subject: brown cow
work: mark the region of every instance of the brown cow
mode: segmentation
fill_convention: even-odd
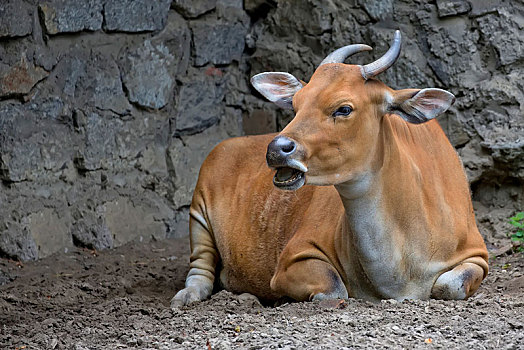
[[[252,83],[265,97],[283,107],[294,108],[296,116],[279,135],[248,136],[224,141],[213,150],[202,165],[190,210],[191,264],[184,288],[171,300],[174,307],[209,298],[216,281],[223,288],[236,293],[246,292],[268,301],[288,297],[299,301],[355,297],[369,300],[388,299],[465,299],[472,295],[488,272],[487,250],[476,225],[467,180],[458,156],[435,119],[455,101],[452,93],[439,89],[419,89],[393,90],[372,77],[392,66],[400,52],[400,32],[396,31],[392,46],[385,55],[373,63],[362,66],[342,64],[350,54],[372,49],[365,45],[350,45],[333,52],[319,66],[307,84],[286,73],[263,73],[252,77]]]

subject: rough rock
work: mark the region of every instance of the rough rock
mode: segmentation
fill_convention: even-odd
[[[145,173],[152,174],[160,176],[168,176],[168,170],[166,160],[166,156],[164,146],[159,144],[154,143],[146,146],[144,150],[140,152],[140,156],[137,160],[136,168],[145,172]]]
[[[513,119],[511,115],[519,113],[516,111],[512,111],[508,113],[504,113],[504,108],[499,109],[495,108],[485,108],[483,112],[483,118],[479,118],[474,121],[475,128],[476,130],[483,140],[484,144],[489,147],[498,145],[499,147],[502,145],[518,144],[522,141],[522,136],[524,132],[524,119]]]
[[[316,55],[309,49],[301,47],[295,43],[290,43],[274,42],[271,36],[262,36],[257,43],[257,49],[252,58],[251,63],[252,67],[250,76],[267,71],[280,71],[289,72],[299,79],[308,80],[317,64],[321,62],[322,58],[316,58]]]
[[[467,23],[463,20],[456,20],[451,25],[444,28],[438,25],[431,24],[427,33],[427,42],[429,50],[431,54],[428,58],[428,63],[436,76],[442,83],[445,87],[454,86],[464,86],[465,82],[471,82],[483,80],[489,78],[489,74],[482,62],[481,53],[478,46],[479,34],[477,31],[467,31]],[[423,22],[430,20],[426,16],[428,12],[418,13]]]
[[[460,120],[464,117],[461,117],[458,111],[454,107],[442,115],[438,117],[438,121],[448,138],[451,143],[455,148],[460,147],[464,145],[470,141],[470,137],[464,130],[464,126]]]
[[[498,53],[500,64],[507,65],[524,58],[524,48],[522,44],[524,41],[524,9],[521,8],[521,13],[510,12],[503,8],[498,10],[496,14],[492,13],[486,15],[478,18],[479,29],[485,38],[495,48]]]
[[[244,10],[243,7],[242,0],[218,0],[216,7],[216,14],[217,18],[224,22],[228,23],[232,23],[237,22],[242,23],[247,29],[249,26],[251,21],[250,18]]]
[[[138,32],[147,31],[154,31],[163,29],[166,23],[171,0],[159,0],[155,1],[145,0],[114,0],[105,2],[104,11],[104,29],[108,31]]]
[[[82,50],[76,51],[72,50],[60,58],[60,59],[42,88],[51,90],[55,94],[59,94],[74,107],[81,108],[88,106],[104,111],[111,111],[120,115],[125,115],[129,114],[131,110],[131,106],[125,94],[123,89],[120,70],[114,59],[109,54],[100,52],[86,52]]]
[[[384,20],[389,17],[392,17],[393,13],[393,0],[365,0],[359,2],[365,10],[375,21]]]
[[[167,238],[180,238],[189,235],[189,207],[181,207],[175,214],[174,219],[170,222],[168,224]]]
[[[73,68],[64,88],[67,93],[101,110],[109,110],[121,115],[127,114],[131,111],[131,107],[123,91],[119,68],[113,59],[104,55],[98,54],[93,54],[87,62],[72,61]],[[102,66],[101,62],[104,62]]]
[[[172,165],[172,170],[174,177],[175,191],[173,195],[172,202],[176,208],[187,206],[191,203],[192,193],[196,184],[198,172],[202,163],[207,155],[216,144],[223,139],[217,133],[217,127],[215,126],[194,137],[183,140],[175,139],[169,149],[170,161]]]
[[[245,37],[247,33],[247,28],[241,23],[225,23],[202,20],[191,22],[191,27],[194,45],[195,65],[202,66],[210,62],[215,65],[222,65],[229,64],[234,60],[239,61],[245,46]]]
[[[164,239],[166,236],[166,226],[160,221],[156,220],[156,215],[157,211],[155,207],[145,204],[135,204],[129,198],[123,197],[110,202],[105,203],[103,208],[104,212],[105,221],[114,238],[114,243],[118,246],[134,240],[142,241],[146,239],[149,240],[152,238],[156,240]]]
[[[33,238],[27,228],[23,228],[19,223],[8,220],[0,223],[0,254],[7,257],[24,261],[34,260],[38,259],[38,249]]]
[[[348,4],[342,1],[323,3],[316,1],[307,1],[294,3],[285,2],[269,13],[266,20],[255,23],[250,35],[255,42],[256,49],[250,59],[251,75],[265,71],[285,71],[294,75],[298,78],[308,80],[316,67],[328,53],[341,46],[346,45],[350,42],[358,42],[363,40],[356,39],[351,35],[357,31],[351,29],[354,23],[350,14],[350,8]],[[276,40],[277,37],[284,40]]]
[[[256,13],[256,10],[260,10],[262,5],[270,6],[269,5],[270,1],[268,0],[244,0],[244,6],[245,10],[252,13]]]
[[[57,171],[72,156],[76,139],[67,126],[67,118],[64,114],[64,103],[56,97],[44,100],[37,100],[25,105],[7,103],[0,106],[0,130],[4,130],[0,135],[0,177],[6,181],[20,181],[32,179],[44,173]]]
[[[479,143],[473,142],[469,142],[462,148],[458,152],[465,168],[466,174],[470,184],[481,180],[485,172],[486,172],[493,168],[494,164],[493,158],[484,150]]]
[[[131,107],[125,96],[120,78],[118,67],[113,60],[107,60],[103,70],[95,68],[94,72],[93,87],[93,102],[96,107],[102,110],[110,110],[118,114],[129,114]]]
[[[176,66],[176,72],[169,72],[177,76],[185,76],[191,59],[191,32],[188,25],[182,16],[173,11],[169,11],[168,22],[165,28],[157,35],[152,38],[152,45],[165,45],[174,57]]]
[[[94,210],[90,210],[87,208],[77,210],[73,215],[74,220],[71,229],[71,235],[75,245],[91,249],[100,250],[111,248],[114,246],[113,238],[104,218],[102,211],[103,207],[99,206]]]
[[[112,162],[112,168],[121,171],[128,171],[129,168],[136,169],[140,169],[139,162],[142,162],[146,151],[149,147],[158,151],[158,157],[165,155],[165,151],[170,139],[170,128],[169,111],[166,111],[162,114],[156,114],[155,111],[145,111],[135,112],[134,118],[122,122],[117,119],[121,126],[119,130],[115,133],[116,146],[117,146],[115,157],[116,162]],[[147,169],[142,168],[142,176],[150,173],[157,175]],[[157,171],[163,167],[159,159]],[[133,181],[143,178],[140,176]]]
[[[4,0],[0,5],[0,37],[15,37],[24,36],[32,33],[33,13],[31,6],[26,2],[19,0]]]
[[[40,10],[47,34],[54,34],[72,32],[78,32],[84,30],[88,30],[93,31],[101,29],[103,20],[102,10],[103,10],[103,0],[51,0],[39,5]]]
[[[224,72],[225,88],[225,101],[226,105],[244,109],[255,108],[254,105],[247,103],[247,98],[251,97],[252,95],[250,88],[251,85],[249,79],[245,78],[248,76],[250,67],[248,66],[247,62],[243,61],[239,64],[238,68],[225,70],[212,68],[214,67],[207,68],[208,74],[214,71],[219,74]],[[255,105],[261,101],[255,98]]]
[[[185,17],[188,18],[195,18],[214,9],[216,5],[217,0],[204,0],[200,1],[188,0],[173,0],[172,5],[170,5]]]
[[[28,62],[27,57],[23,54],[20,61],[17,64],[10,66],[0,63],[0,97],[2,97],[29,93],[31,90],[38,82],[47,77],[48,73],[43,69]]]
[[[36,212],[25,218],[23,224],[25,224],[30,234],[31,234],[38,249],[38,257],[43,258],[57,252],[67,252],[73,245],[71,237],[69,233],[70,219],[67,215],[65,216],[60,216],[52,209],[45,208],[42,211]]]
[[[201,80],[196,80],[188,79],[182,86],[179,93],[176,114],[176,135],[190,135],[198,133],[217,123],[223,111],[222,101],[224,97],[224,90],[220,83],[221,70],[217,69],[214,74],[218,74],[218,78],[215,76],[207,76]]]
[[[469,2],[465,0],[437,0],[437,5],[438,13],[439,17],[455,16],[456,15],[468,13],[471,9],[471,6]]]
[[[101,115],[95,112],[89,112],[86,114],[81,111],[75,111],[75,122],[81,129],[84,136],[84,142],[83,148],[78,151],[75,160],[78,168],[85,170],[89,170],[106,169],[112,165],[112,160],[118,156],[116,140],[116,135],[122,126],[122,122],[111,118],[108,114]]]
[[[220,6],[226,8],[230,8],[243,9],[243,0],[218,0],[217,2],[217,6]]]
[[[82,84],[81,80],[87,76],[87,64],[83,57],[73,57],[66,54],[58,63],[54,70],[50,75],[49,80],[55,82],[55,88],[63,94],[72,98],[79,97],[85,93],[80,88],[81,85],[90,85],[88,84]]]
[[[123,81],[128,94],[129,100],[142,106],[156,109],[164,107],[169,101],[172,95],[175,82],[174,72],[176,69],[175,57],[170,53],[168,48],[161,43],[154,45],[147,39],[142,46],[128,52],[123,59],[121,64],[123,76]]]

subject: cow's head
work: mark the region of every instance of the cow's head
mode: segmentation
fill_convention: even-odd
[[[384,118],[397,118],[390,114],[396,114],[408,122],[418,124],[432,119],[449,108],[456,98],[450,93],[440,89],[417,89],[395,90],[372,78],[390,67],[400,55],[401,39],[400,31],[396,31],[393,42],[389,50],[375,62],[363,66],[343,64],[344,60],[351,55],[363,51],[372,50],[368,45],[350,45],[336,50],[323,60],[307,84],[298,80],[289,73],[275,72],[256,74],[251,81],[254,87],[269,100],[284,108],[293,108],[296,114],[294,118],[276,138],[269,144],[266,157],[269,166],[277,170],[273,181],[276,187],[295,191],[306,183],[316,185],[334,185],[357,178],[371,169],[373,156],[378,151],[380,130]]]

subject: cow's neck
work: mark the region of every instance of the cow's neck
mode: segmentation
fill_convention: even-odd
[[[378,298],[425,298],[430,296],[423,294],[431,289],[421,285],[422,281],[431,281],[424,276],[432,273],[435,267],[428,265],[427,257],[419,253],[426,251],[431,237],[425,236],[427,229],[421,196],[413,195],[414,186],[419,182],[419,170],[416,159],[406,153],[399,143],[398,133],[387,123],[383,127],[381,136],[370,154],[374,155],[369,164],[370,171],[365,172],[351,180],[335,186],[345,207],[345,229],[340,238],[343,248],[347,250],[349,265],[345,267],[349,280],[354,279],[355,296],[359,297],[359,293],[365,297],[371,294]],[[403,133],[409,136],[409,130],[405,125],[401,125]]]
[[[389,218],[381,207],[385,189],[380,186],[379,176],[369,173],[358,178],[335,186],[342,200],[346,213],[346,222],[349,229],[343,233],[342,241],[349,254],[350,265],[345,267],[349,282],[355,296],[370,298],[370,294],[378,298],[403,298],[404,289],[406,282],[406,277],[402,272],[402,242],[394,235],[388,222]]]

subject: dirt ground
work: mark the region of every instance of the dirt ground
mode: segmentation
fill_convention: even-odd
[[[42,260],[21,265],[7,260],[0,260],[0,349],[107,349],[112,348],[169,349],[227,349],[232,348],[255,349],[277,348],[292,349],[397,348],[524,349],[524,256],[519,254],[504,255],[491,259],[491,271],[475,296],[466,301],[406,301],[401,303],[390,300],[375,304],[358,300],[326,303],[293,303],[275,307],[264,307],[253,300],[221,291],[207,301],[175,311],[170,310],[169,301],[176,291],[182,288],[188,268],[188,238],[149,243],[133,243],[110,251],[98,252],[79,249],[65,255],[56,255]]]

